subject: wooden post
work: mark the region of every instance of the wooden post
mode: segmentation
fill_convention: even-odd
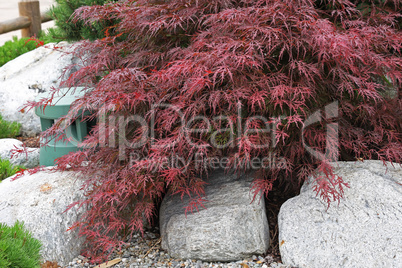
[[[29,17],[31,23],[29,27],[30,28],[22,28],[21,33],[22,37],[31,37],[35,35],[38,36],[41,30],[41,17],[40,10],[39,1],[36,0],[32,1],[28,0],[28,1],[19,2],[18,4],[20,16],[25,17]]]

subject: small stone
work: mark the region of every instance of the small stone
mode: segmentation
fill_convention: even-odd
[[[196,268],[201,268],[202,266],[202,261],[197,261],[196,266]]]

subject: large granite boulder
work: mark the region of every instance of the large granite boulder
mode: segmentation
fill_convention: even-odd
[[[10,226],[14,224],[17,220],[24,222],[27,229],[33,233],[33,236],[41,241],[43,245],[41,252],[43,260],[56,261],[61,265],[66,265],[81,252],[84,238],[78,236],[77,230],[67,231],[78,219],[83,211],[82,209],[78,210],[74,208],[64,213],[68,205],[84,197],[80,189],[81,181],[73,172],[56,172],[42,171],[32,175],[26,175],[14,181],[8,178],[0,182],[0,222],[4,223]]]
[[[40,152],[39,148],[27,148],[26,153],[20,154],[12,154],[12,150],[19,149],[23,149],[23,144],[21,141],[14,139],[10,139],[0,139],[0,159],[4,159],[9,160],[12,165],[21,165],[27,168],[33,168],[39,166],[40,156]]]
[[[73,68],[63,76],[64,68],[72,64],[76,64],[79,62],[69,54],[73,49],[73,45],[66,42],[62,42],[57,44],[48,44],[24,54],[0,67],[0,104],[1,102],[0,113],[6,121],[16,121],[22,124],[21,131],[23,135],[30,136],[34,136],[40,133],[40,121],[32,109],[28,111],[21,111],[21,109],[27,101],[33,101],[38,93],[49,91],[53,87],[57,87],[62,79],[65,78],[78,68]]]
[[[313,192],[311,183],[307,182],[303,185],[300,195],[285,202],[282,206],[278,217],[279,225],[279,241],[282,260],[285,264],[300,267],[318,268],[325,267],[401,267],[402,261],[402,169],[400,165],[394,163],[394,168],[390,163],[385,167],[381,161],[366,161],[362,162],[339,162],[334,164],[336,174],[340,175],[351,187],[344,190],[344,198],[339,203],[333,203],[328,210],[326,204]]]
[[[160,226],[162,241],[162,248],[168,251],[171,257],[185,259],[197,259],[207,261],[230,261],[242,259],[258,254],[264,254],[269,246],[269,230],[265,208],[264,199],[258,197],[252,203],[253,195],[250,190],[251,176],[243,175],[239,177],[233,174],[227,174],[223,171],[215,171],[207,180],[208,184],[205,188],[207,202],[205,202],[206,209],[199,207],[199,212],[188,212],[186,216],[184,208],[189,202],[188,197],[181,200],[180,196],[166,196],[162,203],[160,211]]]

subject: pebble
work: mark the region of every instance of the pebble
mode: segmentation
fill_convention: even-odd
[[[110,268],[151,268],[155,267],[162,268],[291,268],[291,266],[287,266],[281,263],[273,262],[273,258],[270,256],[266,256],[266,257],[254,255],[247,259],[230,262],[205,262],[198,260],[183,260],[171,258],[168,253],[163,251],[160,247],[160,243],[159,234],[146,231],[143,239],[140,235],[134,235],[130,241],[126,241],[128,246],[112,253],[109,257],[109,261],[120,257],[120,262],[114,265],[110,266]],[[83,256],[79,255],[71,261],[68,265],[62,268],[92,268],[99,264],[91,264],[88,259]]]

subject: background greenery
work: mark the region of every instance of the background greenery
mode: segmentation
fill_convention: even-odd
[[[105,37],[105,32],[106,28],[113,25],[113,21],[105,21],[93,23],[90,25],[85,25],[81,21],[75,22],[72,21],[71,17],[74,11],[78,8],[84,6],[99,5],[103,5],[110,2],[114,2],[118,0],[56,0],[56,4],[50,9],[49,13],[54,20],[56,27],[51,28],[46,31],[41,33],[38,38],[17,38],[15,35],[12,40],[8,41],[2,46],[0,46],[0,67],[19,56],[40,46],[48,43],[64,41],[76,41],[84,39],[88,39],[92,41],[98,39]]]
[[[0,138],[13,138],[19,135],[20,133],[21,124],[16,122],[9,122],[3,119],[0,113]]]
[[[16,174],[19,171],[26,169],[24,166],[20,166],[20,165],[13,166],[9,160],[4,159],[0,159],[0,182],[5,179]],[[1,265],[0,267],[2,267]]]
[[[118,0],[56,0],[57,5],[52,7],[49,13],[55,21],[56,28],[49,29],[49,34],[55,39],[73,41],[88,39],[92,41],[98,39],[105,37],[105,29],[108,27],[113,25],[112,21],[95,22],[90,25],[84,25],[83,21],[73,22],[73,21],[71,16],[76,9],[83,6],[101,5],[111,2],[115,2]]]
[[[0,268],[33,268],[40,267],[40,263],[41,257],[39,252],[41,247],[41,242],[38,240],[32,237],[31,233],[27,230],[25,228],[23,223],[17,221],[11,228],[3,223],[0,223]]]
[[[12,60],[25,53],[37,48],[38,44],[36,41],[28,38],[22,38],[18,39],[15,35],[12,40],[5,42],[5,44],[4,45],[0,47],[0,67]]]

